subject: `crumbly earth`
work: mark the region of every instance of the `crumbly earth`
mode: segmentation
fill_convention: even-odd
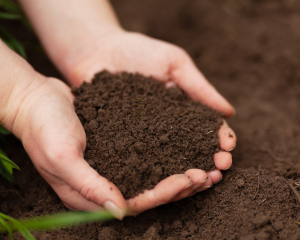
[[[178,88],[166,88],[164,84],[138,74],[125,73],[114,75],[104,71],[95,75],[91,83],[83,83],[81,87],[71,89],[76,97],[74,103],[76,111],[86,132],[87,140],[87,145],[84,157],[100,174],[116,184],[126,198],[131,198],[147,189],[151,189],[161,180],[174,174],[184,173],[187,169],[196,168],[206,170],[214,169],[213,154],[219,151],[218,131],[222,123],[221,114],[191,99]]]
[[[238,136],[237,146],[233,152],[233,165],[229,171],[223,172],[223,180],[212,188],[180,202],[169,204],[146,212],[137,217],[127,218],[123,221],[91,224],[54,231],[34,233],[37,239],[49,240],[66,239],[197,239],[214,240],[299,239],[300,230],[296,222],[300,221],[299,202],[291,186],[300,194],[299,186],[300,126],[299,122],[300,88],[300,60],[300,1],[285,1],[263,0],[244,1],[238,0],[194,1],[178,0],[171,3],[167,0],[126,0],[111,0],[125,29],[141,32],[179,45],[186,49],[202,72],[233,105],[237,111],[237,115],[227,121]],[[9,156],[21,167],[21,171],[15,171],[15,184],[9,184],[0,179],[0,211],[17,218],[41,215],[65,210],[59,199],[36,171],[20,145],[4,148]],[[36,40],[33,36],[22,32],[24,28],[13,25],[14,35],[25,42],[31,49],[28,53],[28,59],[36,69],[47,75],[60,77],[46,58],[31,45]],[[14,239],[24,239],[16,233]],[[5,235],[0,235],[0,239],[10,239]]]

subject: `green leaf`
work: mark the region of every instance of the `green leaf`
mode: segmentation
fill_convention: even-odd
[[[0,133],[6,135],[7,135],[11,133],[6,129],[0,125]],[[0,122],[0,124],[1,124],[1,123]]]
[[[51,215],[39,217],[35,219],[31,219],[20,221],[23,225],[29,229],[36,230],[41,230],[52,229],[70,226],[76,225],[84,223],[99,221],[102,221],[114,219],[114,217],[110,212],[106,211],[100,211],[96,212],[70,212],[62,213]]]
[[[0,175],[7,180],[11,182],[13,181],[13,177],[12,172],[13,174],[13,168],[20,170],[20,168],[12,161],[6,156],[4,152],[0,149]]]
[[[22,19],[22,15],[18,14],[10,13],[0,12],[0,18],[5,19],[11,20]]]
[[[2,213],[0,213],[0,218],[3,218],[8,220],[12,223],[7,224],[8,226],[11,230],[16,229],[24,236],[26,240],[36,240],[35,238],[30,232],[22,223],[17,220]],[[2,230],[1,228],[0,231]]]
[[[28,240],[35,240],[34,236],[32,236],[28,229],[37,230],[45,230],[49,229],[52,230],[58,228],[76,225],[84,223],[109,220],[114,219],[114,216],[110,212],[106,211],[99,211],[97,212],[69,212],[61,213],[23,220],[19,221],[4,214],[0,212],[0,219],[3,218],[1,222],[0,222],[3,226],[3,228],[0,224],[0,232],[8,232],[11,237],[12,235],[12,231],[20,231],[23,236]],[[5,221],[3,219],[9,220],[10,224]]]
[[[26,53],[24,48],[22,44],[11,35],[7,30],[2,27],[0,27],[0,37],[10,48],[18,53],[23,57],[26,58]]]
[[[26,219],[19,221],[4,214],[0,212],[0,232],[8,232],[12,239],[12,231],[20,231],[23,236],[28,240],[35,240],[34,236],[29,232],[29,229],[34,230],[45,230],[49,229],[49,230],[76,225],[91,222],[102,221],[114,219],[114,217],[111,213],[107,211],[87,212],[73,212],[68,212],[49,215],[28,219]],[[8,223],[4,220],[9,220],[10,222]]]
[[[6,221],[1,217],[0,218],[0,224],[2,224],[6,229],[9,234],[10,238],[13,239],[12,232],[11,228],[10,227]]]
[[[21,13],[22,12],[20,6],[14,2],[10,0],[0,0],[0,7],[9,12],[17,13]]]
[[[18,230],[25,238],[27,240],[36,240],[36,238],[31,234],[29,230],[18,221],[14,219],[11,219],[11,222]]]

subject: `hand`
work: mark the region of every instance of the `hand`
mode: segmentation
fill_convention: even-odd
[[[126,203],[120,191],[113,183],[102,177],[93,169],[89,165],[83,158],[83,154],[86,142],[86,137],[82,126],[74,111],[73,102],[73,96],[69,88],[62,81],[37,75],[38,80],[34,80],[34,85],[36,86],[24,100],[15,121],[15,125],[22,129],[20,137],[27,152],[36,168],[42,176],[50,185],[60,198],[66,207],[72,210],[77,210],[90,211],[105,208],[113,213],[117,218],[122,219],[126,213],[127,209]]]
[[[224,113],[225,116],[231,116],[234,112],[233,108],[214,88],[204,77],[196,67],[190,58],[183,50],[176,46],[135,33],[129,33],[122,30],[115,30],[100,38],[86,37],[89,41],[85,43],[72,54],[72,59],[68,61],[68,67],[63,71],[71,83],[76,86],[80,85],[85,80],[90,82],[94,74],[104,69],[117,73],[122,71],[137,72],[146,75],[151,75],[157,80],[166,83],[168,86],[177,85],[193,98],[211,107]],[[207,173],[198,169],[191,169],[182,174],[174,175],[167,178],[160,182],[155,188],[127,201],[130,214],[137,214],[141,212],[165,203],[182,199],[204,190],[221,180],[222,175],[220,171],[228,169],[232,163],[232,158],[229,152],[235,147],[236,141],[236,137],[232,129],[230,129],[225,121],[219,130],[220,146],[224,151],[215,154],[214,159],[217,170]]]

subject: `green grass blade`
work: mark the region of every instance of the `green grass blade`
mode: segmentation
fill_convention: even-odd
[[[12,161],[6,156],[4,152],[0,149],[0,175],[5,179],[11,182],[13,181],[13,177],[12,172],[13,174],[13,168],[20,170],[20,168]]]
[[[26,58],[27,56],[25,50],[25,49],[21,43],[17,40],[16,39],[12,39],[11,42],[16,52],[20,54],[23,58]]]
[[[7,135],[11,133],[6,129],[3,126],[0,125],[0,132],[1,134]],[[0,123],[1,124],[1,123]]]
[[[0,7],[6,10],[7,11],[15,13],[21,13],[21,9],[19,5],[10,0],[0,0]]]
[[[73,212],[68,212],[49,215],[28,219],[26,219],[19,221],[4,214],[0,212],[0,219],[5,219],[10,221],[10,223],[0,225],[0,232],[20,231],[23,236],[28,240],[33,240],[35,239],[31,234],[28,229],[35,230],[53,230],[59,228],[77,225],[90,222],[103,221],[115,219],[113,215],[109,211],[87,212]]]
[[[5,179],[10,182],[13,182],[14,178],[12,174],[10,174],[8,170],[6,168],[0,160],[0,176],[1,176]]]
[[[18,14],[9,13],[1,12],[0,13],[0,18],[10,20],[22,19],[22,15]]]
[[[18,230],[25,238],[27,240],[36,240],[36,238],[31,234],[29,230],[25,227],[18,221],[14,219],[12,219],[11,222]]]
[[[22,57],[26,58],[26,53],[24,48],[22,44],[11,35],[7,30],[2,27],[0,27],[0,36],[5,43],[13,50],[19,53]]]
[[[27,228],[33,230],[40,230],[53,229],[70,226],[76,225],[84,223],[99,221],[104,221],[114,219],[114,217],[110,212],[106,211],[100,211],[96,212],[69,212],[52,215],[45,216],[39,217],[35,219],[28,219],[20,221],[21,224]]]
[[[24,236],[26,240],[36,240],[35,238],[25,226],[17,220],[2,213],[0,213],[0,217],[10,221],[12,222],[9,225],[8,223],[9,227],[13,230],[15,229],[17,230]],[[2,230],[1,228],[0,231]]]
[[[12,175],[13,170],[12,172],[13,167],[14,168],[15,168],[19,170],[21,169],[12,161],[6,156],[4,152],[0,149],[0,160]]]
[[[12,231],[10,227],[6,221],[1,217],[0,218],[0,224],[2,224],[4,226],[8,233],[11,239],[13,239]]]

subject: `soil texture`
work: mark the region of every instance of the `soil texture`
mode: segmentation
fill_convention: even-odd
[[[221,0],[207,1],[195,0],[191,1],[181,0],[174,1],[162,0],[127,0],[111,0],[125,29],[140,32],[181,46],[189,53],[198,67],[221,94],[233,104],[237,112],[236,116],[228,120],[229,125],[233,128],[238,138],[237,146],[233,152],[233,165],[230,170],[223,172],[223,180],[208,190],[187,199],[150,210],[136,217],[127,217],[122,221],[88,224],[56,231],[34,232],[37,239],[49,240],[66,239],[190,239],[225,240],[300,239],[300,230],[297,224],[300,220],[299,179],[300,134],[299,113],[300,97],[300,2],[287,0]],[[15,183],[10,184],[0,179],[0,211],[17,218],[34,216],[66,210],[56,195],[35,170],[21,145],[13,146],[2,146],[7,153],[20,167],[22,171],[15,171]],[[47,75],[58,76],[57,72],[40,51],[30,46],[27,59],[38,70]],[[14,25],[15,35],[32,46],[36,39],[31,35]],[[15,239],[23,239],[19,234],[15,233]],[[0,239],[10,239],[5,235],[1,234]]]
[[[218,131],[222,123],[221,114],[191,99],[179,89],[174,87],[167,89],[164,84],[138,74],[123,73],[116,75],[104,71],[95,75],[91,84],[84,82],[80,88],[72,88],[76,97],[74,104],[78,115],[84,127],[87,137],[87,145],[84,157],[100,174],[114,183],[121,191],[125,198],[131,198],[147,189],[151,189],[161,180],[174,174],[184,173],[187,169],[196,168],[208,171],[214,169],[213,154],[219,151]]]

